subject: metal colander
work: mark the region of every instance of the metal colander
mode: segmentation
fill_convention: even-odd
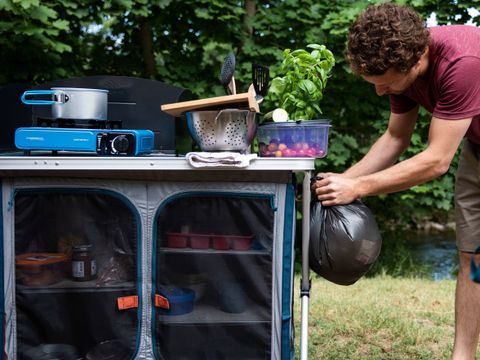
[[[231,151],[246,152],[250,145],[256,133],[258,123],[256,113],[248,110],[230,109],[224,109],[213,111],[195,111],[186,113],[187,124],[190,135],[199,146],[202,151],[212,152],[217,151]]]

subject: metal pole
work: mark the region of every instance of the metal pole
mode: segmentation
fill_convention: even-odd
[[[302,202],[302,267],[300,296],[301,298],[301,327],[300,350],[300,360],[308,360],[308,314],[310,290],[309,267],[309,249],[310,227],[310,208],[311,196],[310,183],[311,171],[304,171],[304,176],[302,193],[303,197]]]

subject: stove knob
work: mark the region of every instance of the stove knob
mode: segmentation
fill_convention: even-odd
[[[119,153],[126,152],[128,149],[130,144],[128,138],[124,135],[117,135],[112,141],[112,152],[115,153]]]

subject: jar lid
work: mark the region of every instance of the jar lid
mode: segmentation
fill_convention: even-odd
[[[82,244],[78,245],[74,245],[72,248],[73,251],[76,252],[80,252],[91,251],[92,247],[93,247],[92,244]]]

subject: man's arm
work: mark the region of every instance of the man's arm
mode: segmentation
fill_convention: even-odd
[[[425,182],[444,174],[448,169],[453,157],[471,122],[471,118],[459,120],[446,120],[433,117],[430,127],[428,145],[425,150],[409,159],[405,160],[383,170],[353,178],[347,178],[343,176],[331,175],[315,184],[315,193],[324,206],[349,203],[358,198],[370,195],[375,195],[400,191]]]
[[[360,176],[374,173],[389,167],[393,165],[404,151],[408,148],[418,115],[418,106],[407,113],[401,114],[395,114],[391,113],[387,130],[374,144],[367,153],[361,160],[342,174],[349,178],[354,178]]]

